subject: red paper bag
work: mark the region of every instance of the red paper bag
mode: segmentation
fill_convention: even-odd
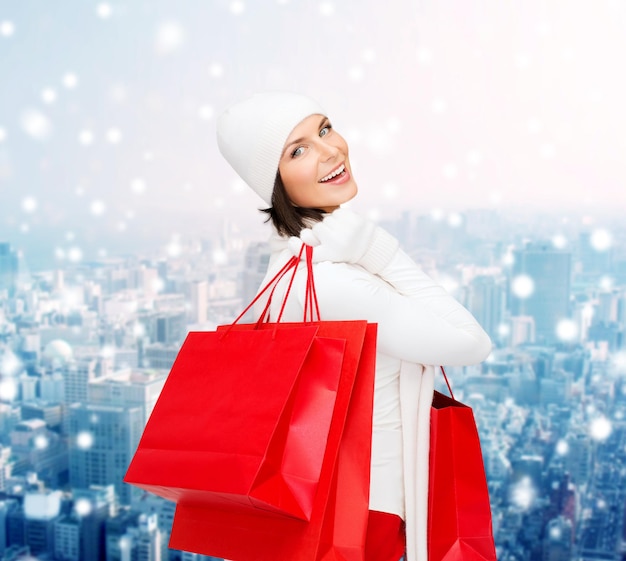
[[[344,358],[345,340],[319,336],[317,325],[293,325],[289,329],[271,330],[233,330],[229,333],[191,332],[184,342],[145,429],[137,450],[124,480],[168,499],[215,506],[264,509],[306,520],[310,518],[331,422]]]
[[[357,345],[349,332],[364,326],[364,322],[320,322],[320,333],[332,337],[350,336],[346,345],[345,371],[342,375],[336,403],[336,414],[333,418],[328,437],[328,445],[323,461],[322,471],[310,521],[306,522],[268,512],[243,512],[228,508],[214,509],[181,501],[177,506],[169,545],[173,548],[244,561],[362,561],[369,505],[369,480],[373,394],[376,342],[376,325],[367,325],[362,345]],[[279,324],[278,329],[290,329],[289,324]],[[351,372],[357,373],[354,379]]]
[[[496,561],[496,552],[493,538],[489,497],[478,433],[471,408],[439,392],[435,392],[431,410],[428,523],[428,561]]]

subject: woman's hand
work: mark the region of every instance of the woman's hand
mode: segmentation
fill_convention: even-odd
[[[309,229],[304,229],[301,233],[299,238],[292,237],[289,241],[289,247],[296,256],[299,252],[302,243],[313,246],[313,262],[329,261],[337,263],[357,263],[373,274],[377,274],[390,262],[398,247],[398,243],[396,239],[374,223],[344,208],[339,208]]]

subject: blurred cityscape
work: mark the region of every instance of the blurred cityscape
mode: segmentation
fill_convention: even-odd
[[[175,506],[121,482],[147,419],[188,330],[209,330],[233,320],[254,295],[264,275],[269,255],[266,243],[247,240],[227,228],[219,240],[180,239],[155,254],[108,257],[94,262],[66,260],[53,270],[29,272],[27,255],[16,250],[9,240],[0,240],[0,556],[3,561],[19,559],[113,561],[191,561],[212,558],[166,548]],[[449,369],[456,398],[472,406],[479,427],[491,498],[494,531],[499,561],[626,560],[625,521],[626,477],[626,227],[597,225],[591,220],[538,215],[521,219],[504,211],[474,210],[463,213],[420,215],[408,212],[385,224],[420,265],[471,310],[493,339],[494,351],[482,366]]]

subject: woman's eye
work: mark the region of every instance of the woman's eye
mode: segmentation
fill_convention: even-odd
[[[331,128],[332,128],[330,124],[329,124],[325,126],[320,130],[319,135],[321,137],[325,136],[329,133]]]
[[[301,145],[300,147],[298,147],[291,153],[291,157],[293,158],[299,156],[303,153],[304,149]]]

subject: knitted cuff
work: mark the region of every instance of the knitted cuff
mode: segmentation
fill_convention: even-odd
[[[363,256],[358,260],[358,264],[373,274],[377,274],[384,269],[394,256],[399,246],[398,240],[381,227],[376,227],[373,234],[370,246]]]

